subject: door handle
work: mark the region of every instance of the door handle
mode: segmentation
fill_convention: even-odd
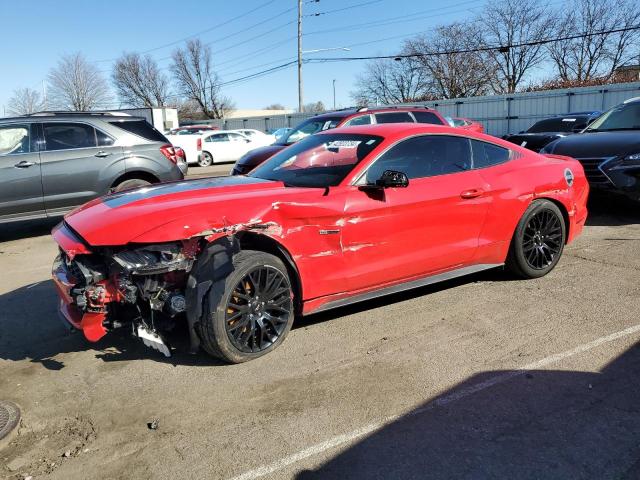
[[[36,164],[35,162],[31,162],[23,160],[18,163],[14,165],[14,167],[19,168],[27,168],[32,166]]]
[[[99,151],[95,154],[95,157],[103,158],[108,156],[111,155],[111,152]]]
[[[479,188],[474,188],[476,189],[472,189],[466,190],[460,193],[461,198],[466,199],[470,199],[479,197],[483,195],[485,191]]]

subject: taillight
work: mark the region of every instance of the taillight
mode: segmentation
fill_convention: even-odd
[[[167,144],[160,147],[160,152],[169,160],[175,164],[177,164],[178,161],[175,149],[172,145]]]
[[[197,150],[200,151],[202,150],[202,140],[203,139],[199,138],[197,140]]]
[[[174,147],[176,157],[182,159],[183,161],[186,159],[186,155],[184,151],[181,147]]]

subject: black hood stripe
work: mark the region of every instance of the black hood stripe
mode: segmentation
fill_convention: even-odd
[[[269,182],[270,181],[254,177],[238,176],[226,176],[222,177],[217,177],[183,181],[138,188],[106,196],[102,200],[105,205],[111,208],[116,208],[147,199],[165,195],[169,195],[183,192],[208,189],[218,187],[253,184]]]

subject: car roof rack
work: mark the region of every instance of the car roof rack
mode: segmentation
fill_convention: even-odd
[[[131,115],[127,113],[123,112],[101,111],[42,111],[25,115],[23,116],[29,117],[52,116],[116,116],[131,117]]]
[[[431,110],[431,107],[424,105],[408,105],[402,104],[400,105],[386,105],[367,107],[361,107],[357,109],[358,113],[367,111],[371,110],[394,109],[420,108],[423,109]]]

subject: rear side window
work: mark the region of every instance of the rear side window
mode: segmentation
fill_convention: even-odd
[[[392,112],[390,113],[381,113],[375,114],[376,122],[380,124],[385,123],[414,123],[414,120],[408,112]]]
[[[30,152],[30,130],[28,124],[9,124],[0,126],[0,156],[5,155],[14,155]]]
[[[55,123],[43,123],[44,137],[47,151],[52,151],[72,149],[96,147],[96,133],[94,128],[88,124],[76,123],[57,122]]]
[[[229,141],[229,138],[227,134],[215,134],[210,136],[205,139],[206,142],[225,142]]]
[[[474,168],[485,168],[507,162],[513,157],[512,151],[508,149],[488,143],[476,140],[472,140],[473,160]]]
[[[98,146],[111,146],[113,145],[115,140],[111,137],[105,133],[97,129],[96,130],[97,142]]]
[[[169,143],[165,136],[144,120],[136,120],[134,121],[111,121],[109,124],[150,141],[154,141],[166,143]]]
[[[439,125],[443,125],[442,120],[435,114],[431,112],[425,111],[414,111],[412,112],[418,123],[435,124]]]

